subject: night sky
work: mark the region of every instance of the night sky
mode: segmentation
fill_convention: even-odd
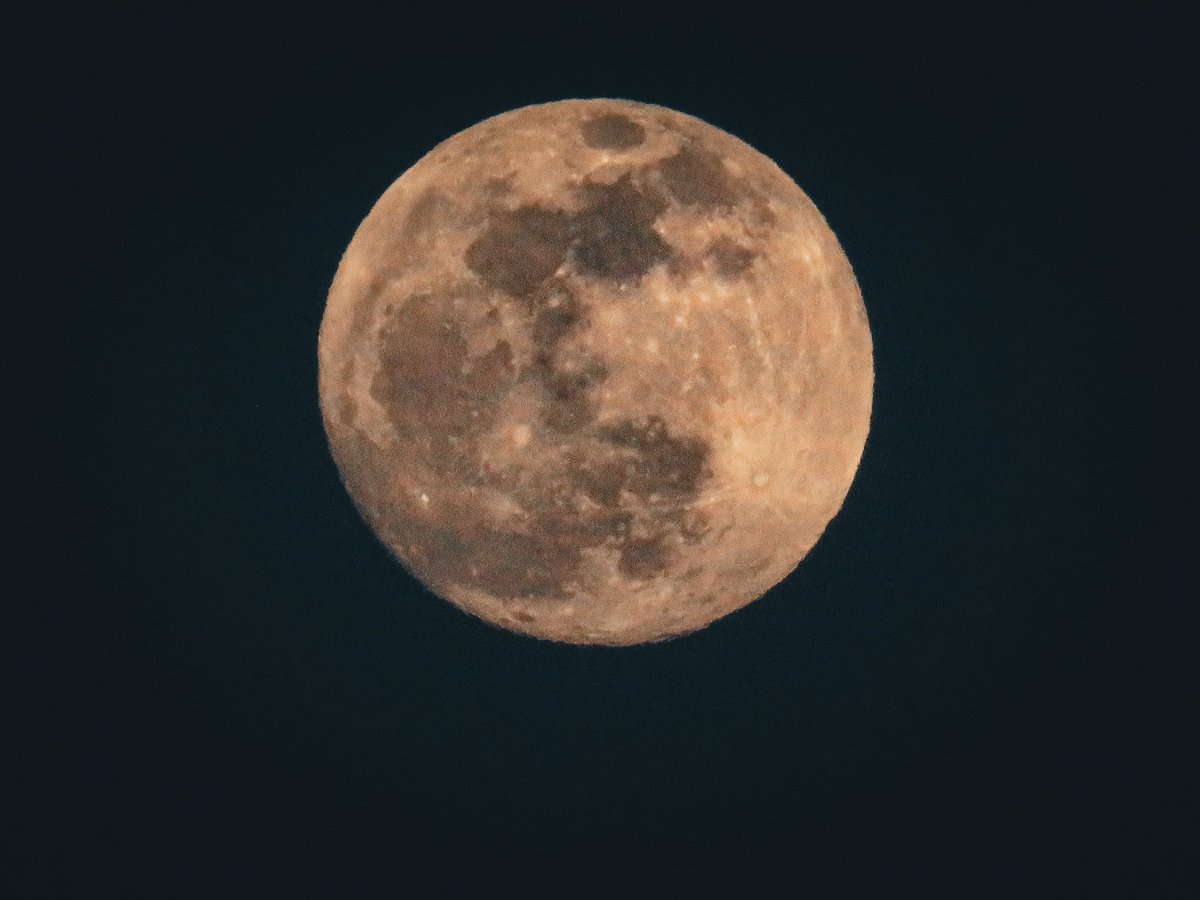
[[[13,360],[31,354],[9,387],[9,427],[41,437],[18,473],[20,568],[13,703],[8,896],[426,895],[539,885],[566,897],[594,890],[786,895],[1167,896],[1186,893],[1195,851],[1195,772],[1185,740],[1196,713],[1178,568],[1189,557],[1181,463],[1196,396],[1177,397],[1195,370],[1196,332],[1184,323],[1196,293],[1167,283],[1196,245],[1182,223],[1197,188],[1174,171],[1185,158],[1184,21],[1107,12],[1069,20],[890,21],[840,33],[778,34],[787,29],[643,20],[632,33],[581,9],[527,32],[519,17],[493,24],[147,19],[123,14],[18,23],[11,34],[30,61],[9,66],[18,243],[11,291]],[[583,648],[541,642],[493,629],[428,593],[379,545],[350,502],[328,451],[317,401],[316,337],[328,286],[353,231],[385,188],[436,143],[488,116],[530,103],[596,95],[656,102],[711,121],[773,158],[814,200],[843,244],[863,291],[876,351],[875,407],[862,464],[844,507],[800,568],[760,601],[692,636],[631,649]]]

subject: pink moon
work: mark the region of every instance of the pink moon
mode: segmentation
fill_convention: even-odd
[[[436,146],[389,187],[356,231],[333,280],[319,334],[319,392],[330,448],[349,495],[382,544],[433,593],[495,626],[544,639],[583,644],[625,645],[665,639],[700,629],[760,597],[796,569],[842,506],[860,461],[869,427],[873,382],[872,344],[863,300],[848,259],[822,215],[796,183],[767,157],[714,125],[659,106],[619,100],[571,100],[526,107],[485,120]]]

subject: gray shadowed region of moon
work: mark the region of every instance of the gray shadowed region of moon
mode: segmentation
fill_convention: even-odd
[[[814,545],[850,490],[868,432],[873,386],[872,345],[862,298],[846,256],[815,205],[775,163],[733,136],[690,116],[653,105],[617,100],[571,100],[526,107],[485,120],[439,144],[388,188],[352,237],[330,290],[319,338],[319,397],[332,453],[354,503],[385,546],[433,592],[490,623],[540,638],[588,644],[636,644],[694,631],[754,600],[787,576]]]

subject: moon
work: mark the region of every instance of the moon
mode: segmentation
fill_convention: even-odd
[[[860,461],[869,427],[873,381],[872,344],[862,297],[847,257],[812,200],[775,163],[732,135],[691,116],[650,104],[604,99],[563,101],[525,107],[487,119],[436,146],[389,187],[357,229],[332,282],[318,341],[320,403],[331,451],[352,501],[384,546],[432,592],[489,623],[533,637],[580,644],[626,645],[659,640],[698,630],[761,596],[795,569],[842,506]]]

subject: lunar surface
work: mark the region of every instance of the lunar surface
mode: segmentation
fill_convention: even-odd
[[[848,493],[868,434],[873,378],[871,338],[860,292],[844,252],[815,205],[777,165],[738,139],[698,119],[657,106],[623,101],[562,101],[523,108],[481,122],[435,147],[387,189],[356,232],[333,281],[319,337],[320,399],[332,453],[351,497],[382,543],[433,592],[490,623],[539,638],[589,644],[634,644],[691,632],[749,603],[786,577],[814,545]]]

